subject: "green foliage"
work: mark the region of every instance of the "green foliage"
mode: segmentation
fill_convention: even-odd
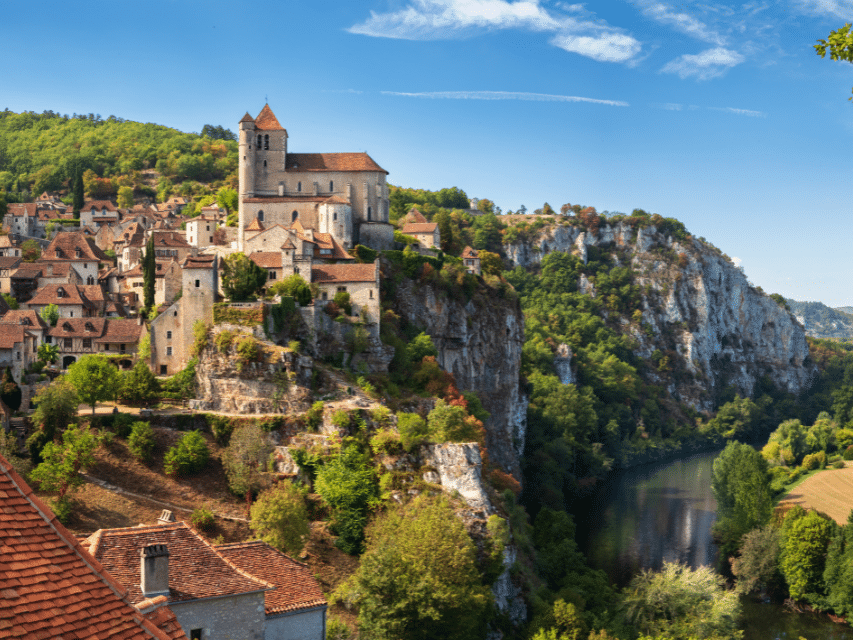
[[[304,418],[306,426],[310,429],[315,430],[319,427],[322,422],[324,407],[324,403],[321,401],[315,401],[309,410],[305,413]]]
[[[16,411],[20,408],[22,400],[22,392],[19,386],[13,379],[10,369],[6,367],[3,374],[2,379],[0,379],[0,399],[12,412]]]
[[[2,294],[5,301],[11,310],[16,310],[20,309],[18,301],[9,294]]]
[[[431,640],[437,638],[458,640],[481,637],[484,632],[485,615],[491,603],[491,593],[480,582],[475,562],[476,550],[463,525],[444,498],[432,498],[422,495],[406,505],[392,509],[378,518],[369,530],[367,547],[356,574],[338,590],[345,600],[358,606],[359,629],[362,634],[375,640]]]
[[[222,454],[222,462],[228,481],[229,489],[236,495],[240,496],[258,492],[263,486],[266,463],[274,449],[266,433],[256,424],[248,424],[236,428],[232,434],[228,445]]]
[[[851,33],[851,24],[847,22],[844,26],[836,30],[832,31],[826,39],[818,39],[818,44],[814,45],[816,52],[821,58],[825,57],[828,51],[831,59],[853,62],[853,33]]]
[[[201,506],[193,510],[190,516],[190,519],[193,527],[201,531],[209,531],[213,529],[215,522],[215,514],[210,509],[205,506]]]
[[[65,377],[76,390],[79,397],[82,402],[91,406],[94,415],[96,402],[115,399],[119,388],[119,373],[116,367],[106,358],[100,355],[84,355],[69,367]]]
[[[222,330],[214,337],[214,344],[218,352],[223,354],[227,352],[233,342],[235,335],[234,331],[226,330]]]
[[[647,635],[676,638],[708,638],[716,640],[739,638],[738,623],[741,607],[737,593],[726,589],[725,579],[704,566],[692,569],[677,563],[665,562],[660,572],[644,571],[633,578],[624,595],[624,612],[627,620],[634,628]]]
[[[253,335],[244,334],[235,340],[235,350],[238,356],[237,367],[238,371],[243,369],[247,363],[258,360],[261,354],[260,345]]]
[[[162,383],[162,391],[164,396],[181,400],[191,398],[195,396],[196,382],[195,370],[198,360],[194,357],[189,361],[184,369]],[[193,328],[195,328],[199,325],[195,324]],[[204,327],[204,322],[200,324]],[[205,332],[205,342],[206,340],[206,330]]]
[[[437,356],[438,352],[434,345],[430,336],[424,332],[422,332],[410,340],[406,346],[406,357],[409,362],[414,365],[418,364],[427,356]]]
[[[848,523],[841,527],[837,527],[827,549],[826,559],[823,580],[826,587],[826,602],[838,616],[850,616],[853,612],[853,527],[848,516]]]
[[[25,241],[21,244],[21,254],[23,262],[34,262],[41,257],[41,246],[34,240],[30,239]]]
[[[759,434],[762,427],[765,414],[764,408],[748,398],[735,397],[735,399],[722,405],[718,410],[716,415],[705,424],[704,430],[713,431],[726,440],[746,440]]]
[[[350,640],[352,636],[350,629],[343,620],[331,616],[327,618],[326,625],[326,633],[325,640]]]
[[[60,316],[59,309],[57,305],[51,303],[42,308],[39,312],[40,317],[51,327],[55,327]]]
[[[335,294],[333,300],[334,304],[340,309],[343,310],[346,315],[352,315],[352,307],[349,293],[344,291],[340,291]]]
[[[141,265],[143,274],[143,304],[146,311],[146,315],[150,314],[154,305],[154,294],[156,279],[156,261],[153,240],[153,235],[147,242],[144,254],[141,261]]]
[[[427,441],[429,434],[429,430],[426,422],[420,415],[413,413],[397,413],[399,431],[402,445],[406,452],[410,452],[415,448]]]
[[[268,293],[273,295],[288,296],[294,300],[301,306],[306,306],[310,304],[313,297],[310,286],[300,275],[295,273],[290,276],[282,280],[277,282],[268,288]]]
[[[263,320],[263,308],[259,306],[252,308],[243,308],[235,307],[227,303],[218,303],[214,305],[214,324],[228,323],[248,327],[252,327],[262,324]]]
[[[132,406],[147,405],[157,398],[160,391],[159,383],[146,363],[141,358],[129,372],[122,373],[120,378],[119,399],[125,404]]]
[[[478,427],[481,427],[476,419],[469,415],[464,407],[449,404],[440,398],[427,416],[427,424],[430,440],[437,443],[454,442],[478,442],[482,439],[482,435]]]
[[[716,534],[722,538],[722,546],[725,552],[732,552],[740,546],[740,538],[747,532],[766,523],[769,519],[772,512],[772,497],[770,489],[770,479],[766,460],[754,449],[748,445],[731,441],[714,461],[711,482],[711,486],[718,504],[718,521],[714,529]]]
[[[143,462],[150,461],[155,442],[153,429],[148,421],[137,421],[132,423],[130,434],[127,441],[128,447],[132,455],[137,459]]]
[[[310,533],[306,506],[302,494],[292,483],[284,481],[260,494],[256,502],[252,505],[250,526],[255,535],[272,546],[291,556],[297,556],[304,547]]]
[[[207,444],[202,434],[197,431],[191,431],[183,434],[179,442],[168,450],[164,458],[164,469],[167,474],[183,476],[198,473],[207,465],[210,455]]]
[[[376,259],[378,255],[377,251],[360,244],[355,246],[350,253],[353,255],[357,263],[373,263]]]
[[[222,287],[225,294],[228,298],[235,302],[255,300],[267,281],[268,272],[260,267],[252,261],[243,253],[237,252],[225,257],[224,262],[224,270],[222,278]]]
[[[355,554],[361,551],[368,510],[378,502],[378,492],[369,459],[354,446],[348,446],[318,469],[315,485],[315,490],[332,509],[331,529],[338,537],[335,544],[346,553]]]
[[[827,548],[835,532],[835,523],[812,511],[806,512],[796,507],[788,512],[783,523],[782,532],[782,551],[779,566],[787,584],[791,598],[798,600],[809,598],[823,590],[823,577]]]
[[[193,330],[194,341],[191,350],[191,354],[192,358],[198,358],[203,350],[208,345],[208,335],[210,328],[204,321],[199,319],[194,321]]]
[[[781,550],[779,530],[772,526],[768,525],[751,530],[742,539],[738,557],[734,558],[732,562],[732,572],[737,579],[737,589],[739,593],[747,594],[755,591],[776,592],[783,582],[779,569],[778,563]]]
[[[102,436],[87,426],[69,425],[63,433],[61,443],[48,442],[42,451],[43,461],[32,471],[31,478],[39,483],[42,490],[57,493],[60,501],[64,499],[67,493],[77,487],[82,486],[84,480],[79,471],[94,464],[94,452],[102,442]]]
[[[38,347],[37,356],[40,361],[51,364],[55,363],[58,359],[59,347],[55,344],[43,343]]]
[[[74,387],[66,379],[60,379],[39,391],[33,399],[36,407],[31,419],[37,430],[28,438],[27,443],[33,462],[38,462],[42,460],[41,451],[46,444],[53,441],[56,433],[70,423],[76,420],[79,402],[79,397]]]

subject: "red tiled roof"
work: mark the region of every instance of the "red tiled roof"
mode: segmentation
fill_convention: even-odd
[[[315,232],[313,235],[315,244],[314,253],[315,258],[323,259],[350,260],[354,259],[334,238],[331,234]],[[323,253],[325,251],[328,253]]]
[[[36,330],[40,329],[45,330],[49,328],[48,324],[43,320],[35,310],[27,309],[21,309],[17,310],[8,310],[0,319],[0,324],[8,324],[19,325],[32,328],[30,330]]]
[[[216,259],[216,256],[212,255],[201,255],[197,256],[187,256],[181,266],[184,269],[212,269]]]
[[[376,278],[376,269],[373,263],[366,264],[330,264],[316,265],[312,267],[312,281],[316,283],[331,282],[375,282]]]
[[[33,298],[29,300],[27,304],[31,307],[34,306],[51,304],[64,305],[82,305],[95,308],[95,302],[104,300],[102,292],[99,299],[91,302],[85,294],[86,288],[80,285],[64,284],[49,284],[39,287]],[[65,294],[62,297],[58,296],[61,288]],[[89,292],[94,295],[94,291]]]
[[[88,238],[80,232],[70,232],[60,231],[54,238],[48,246],[41,254],[45,260],[54,259],[97,262],[110,260],[96,244],[92,238]],[[76,257],[76,250],[80,250],[81,258]]]
[[[37,213],[40,207],[39,203],[10,203],[7,207],[7,213],[16,216],[37,216]]]
[[[250,223],[250,224],[245,227],[245,230],[257,231],[261,231],[266,230],[264,226],[256,216]]]
[[[265,610],[268,615],[326,605],[327,602],[319,585],[308,566],[289,558],[261,540],[253,542],[219,545],[215,548],[234,564],[253,575],[274,585],[275,589],[265,594]]]
[[[461,258],[479,258],[478,251],[474,249],[469,246],[466,246],[462,253]]]
[[[25,327],[18,324],[4,324],[0,323],[0,349],[13,349],[16,344],[20,344],[24,342],[26,335]]]
[[[147,620],[151,621],[154,625],[168,636],[170,640],[187,640],[187,637],[175,615],[171,608],[167,605],[165,596],[158,596],[141,601],[136,606]]]
[[[106,329],[103,335],[95,340],[96,343],[137,343],[141,337],[143,328],[136,319],[123,319],[109,318],[106,322]]]
[[[11,275],[12,278],[23,279],[35,279],[40,277],[43,271],[38,267],[28,263],[26,266],[17,267]]]
[[[410,223],[403,226],[402,231],[405,234],[415,234],[434,233],[438,226],[437,223],[426,222],[424,223]]]
[[[266,104],[255,120],[255,126],[257,130],[284,130],[274,114],[268,104]]]
[[[62,338],[69,337],[98,338],[103,335],[108,321],[108,318],[60,318],[55,326],[48,332],[51,337]]]
[[[169,267],[175,261],[171,258],[159,259],[155,259],[155,278],[163,278]],[[124,277],[143,277],[143,273],[142,262],[136,264],[133,268],[123,273]]]
[[[335,195],[330,197],[323,202],[329,204],[340,204],[349,205],[350,201],[340,196]]]
[[[131,602],[141,602],[144,598],[140,586],[140,549],[153,544],[166,544],[169,550],[169,602],[178,602],[204,598],[241,594],[266,590],[274,586],[269,583],[256,579],[230,562],[183,522],[176,523],[119,529],[98,530],[84,542],[92,553],[117,580],[128,588],[128,597]]]
[[[90,211],[94,208],[100,211],[105,209],[112,212],[118,212],[115,206],[111,201],[107,200],[93,200],[95,201],[86,202],[81,209],[82,210]]]
[[[17,256],[7,256],[9,257],[0,256],[0,269],[11,269],[19,265],[21,261],[21,257]]]
[[[0,248],[8,248],[17,247],[11,241],[8,235],[2,235],[0,238]]]
[[[285,171],[289,173],[320,171],[336,171],[340,172],[359,171],[379,171],[387,174],[388,172],[381,168],[367,153],[357,152],[353,153],[288,153],[286,158]]]
[[[158,230],[151,233],[154,240],[154,245],[155,249],[163,246],[172,247],[189,247],[184,233],[180,231],[162,231]]]
[[[253,118],[252,118],[248,112],[246,112],[246,113],[243,117],[239,122],[254,122]]]
[[[254,252],[248,257],[258,266],[265,269],[278,269],[282,268],[282,254],[279,252]]]
[[[2,499],[0,516],[0,638],[61,638],[85,640],[174,640],[179,637],[160,630],[126,600],[127,589],[118,583],[58,521],[54,515],[12,468],[6,459],[0,456],[0,495]]]

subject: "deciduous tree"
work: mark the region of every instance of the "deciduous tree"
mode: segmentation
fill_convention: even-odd
[[[79,400],[76,390],[66,379],[60,379],[39,391],[33,400],[36,407],[31,419],[37,430],[28,438],[27,442],[33,462],[41,461],[41,452],[45,444],[53,440],[57,431],[75,420],[77,415]]]
[[[65,376],[68,381],[76,390],[81,402],[91,405],[94,416],[96,402],[115,399],[119,388],[119,373],[116,367],[102,355],[84,355],[76,362],[70,366]]]
[[[266,282],[268,273],[252,261],[244,253],[238,252],[227,256],[224,260],[223,289],[226,295],[233,301],[254,300]]]
[[[257,536],[272,546],[292,556],[298,555],[304,547],[310,533],[306,508],[302,493],[291,483],[284,480],[261,494],[251,508],[251,518],[250,527]]]
[[[51,327],[55,327],[60,316],[59,307],[55,304],[51,303],[42,308],[39,312],[40,317]]]
[[[231,491],[237,495],[250,495],[260,490],[263,486],[264,472],[273,448],[266,433],[256,423],[238,427],[231,435],[228,446],[222,454],[222,461]]]

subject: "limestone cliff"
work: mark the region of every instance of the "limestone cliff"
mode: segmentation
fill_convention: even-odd
[[[699,410],[710,411],[715,408],[715,397],[730,384],[743,396],[750,396],[757,381],[766,374],[778,387],[795,393],[807,386],[814,373],[803,328],[793,315],[760,290],[749,283],[744,273],[716,248],[686,234],[666,234],[651,226],[637,229],[624,220],[589,230],[566,219],[540,229],[525,240],[505,245],[506,255],[513,266],[534,267],[551,251],[572,252],[586,261],[592,246],[609,255],[616,265],[631,265],[635,282],[643,290],[639,316],[614,318],[621,331],[635,338],[637,356],[647,359],[658,349],[678,360],[676,368],[687,375],[669,375],[659,371],[651,374],[673,397]],[[570,352],[558,350],[555,363],[565,383],[571,379]],[[595,282],[578,282],[579,291],[595,296]]]
[[[523,450],[526,420],[527,400],[520,386],[521,353],[524,339],[524,319],[518,304],[514,297],[503,298],[488,286],[483,285],[469,298],[451,295],[430,283],[401,278],[390,303],[394,311],[407,322],[420,328],[430,336],[438,351],[437,361],[443,369],[453,374],[460,391],[475,391],[492,417],[486,422],[488,452],[491,460],[520,478],[520,455]],[[383,263],[383,277],[391,277],[388,263]]]

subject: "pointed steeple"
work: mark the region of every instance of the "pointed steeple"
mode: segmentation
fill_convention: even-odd
[[[255,120],[256,128],[262,130],[284,130],[274,114],[268,104],[266,104]]]

